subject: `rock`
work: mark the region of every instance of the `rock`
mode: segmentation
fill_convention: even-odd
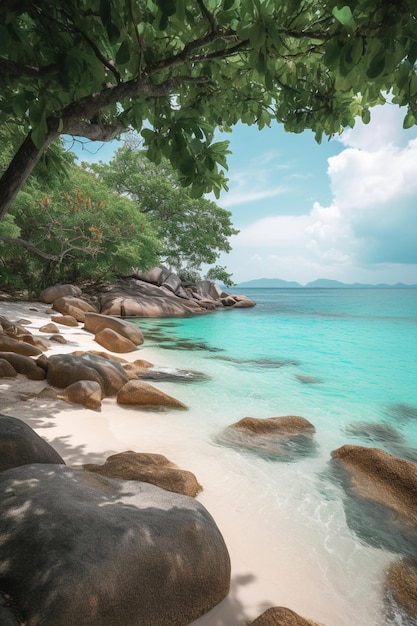
[[[14,417],[4,415],[0,414],[0,472],[10,468],[35,463],[52,464],[66,464],[61,457],[49,444],[32,430],[26,423]]]
[[[47,379],[49,384],[56,387],[63,388],[81,380],[90,380],[98,382],[106,396],[114,396],[123,386],[128,381],[128,377],[122,366],[117,362],[92,354],[86,353],[82,356],[75,356],[70,354],[52,355],[48,360]]]
[[[94,340],[106,349],[112,352],[121,353],[126,353],[131,351],[136,350],[137,346],[129,339],[121,335],[116,331],[110,328],[105,328],[96,334]]]
[[[58,333],[60,332],[58,328],[54,323],[51,322],[39,328],[39,331],[45,333],[54,333],[52,334]]]
[[[347,434],[383,443],[403,443],[404,438],[395,428],[388,424],[381,423],[357,422],[349,425],[344,429]]]
[[[303,455],[312,454],[315,450],[314,436],[315,428],[313,424],[303,417],[297,416],[282,416],[262,419],[247,417],[227,427],[217,438],[219,443],[249,450],[271,458],[288,461]]]
[[[131,451],[127,451],[108,457],[103,465],[91,464],[82,465],[84,469],[112,478],[141,481],[153,484],[161,488],[174,492],[193,497],[200,493],[202,489],[193,473],[178,468],[164,456],[160,454],[143,453],[139,453]]]
[[[161,286],[166,288],[170,291],[175,294],[181,286],[181,280],[176,274],[172,273],[171,273],[162,281]]]
[[[181,316],[204,312],[197,302],[178,297],[167,289],[135,279],[130,279],[113,286],[104,293],[98,294],[101,307],[101,313],[105,315],[127,317],[162,317]]]
[[[64,315],[60,316],[52,316],[51,318],[52,322],[53,322],[67,326],[72,327],[78,326],[78,322],[76,318],[74,316],[70,315]]]
[[[0,328],[4,330],[4,334],[14,339],[22,340],[22,337],[30,335],[29,331],[19,322],[13,322],[4,316],[0,316]]]
[[[258,617],[255,621],[251,622],[249,626],[317,626],[319,625],[310,620],[303,618],[293,611],[284,607],[272,607],[267,610]]]
[[[187,408],[185,404],[174,398],[166,394],[147,383],[137,380],[129,380],[120,390],[117,395],[117,402],[120,404],[133,405],[137,405],[145,407],[165,407],[183,409]]]
[[[204,299],[208,299],[219,300],[224,293],[224,296],[229,295],[223,292],[216,284],[209,280],[200,280],[195,283],[194,288],[195,292],[199,295]]]
[[[156,285],[160,285],[168,272],[164,272],[163,268],[159,267],[155,267],[151,269],[146,271],[141,271],[137,269],[134,270],[134,277],[144,282],[151,283]]]
[[[103,391],[100,383],[92,380],[80,380],[69,385],[62,393],[57,393],[57,398],[73,403],[79,404],[93,410],[101,408],[101,403],[103,395]]]
[[[352,489],[360,496],[388,506],[409,523],[417,527],[417,464],[395,457],[380,449],[349,445],[345,445],[331,453],[332,458],[337,462],[348,472]]]
[[[247,297],[247,296],[235,294],[233,296],[236,302],[235,307],[236,308],[249,308],[255,306],[255,302]]]
[[[11,352],[22,355],[30,357],[31,356],[37,356],[41,354],[42,350],[23,341],[18,340],[8,336],[4,334],[0,334],[0,352]]]
[[[124,626],[186,626],[211,609],[228,594],[230,582],[230,559],[222,536],[212,517],[202,505],[192,498],[172,493],[149,484],[111,479],[83,470],[74,470],[58,465],[29,465],[11,469],[0,474],[0,572],[8,593],[12,594],[24,618],[26,626],[46,625],[61,626],[77,625]]]
[[[96,308],[91,305],[82,299],[70,296],[65,296],[57,299],[53,302],[53,309],[64,315],[69,315],[75,318],[79,322],[84,323],[85,319],[85,312],[96,312]]]
[[[64,296],[71,296],[78,297],[82,295],[82,292],[80,288],[71,284],[64,284],[52,286],[42,291],[39,297],[40,301],[49,304],[53,303],[57,299]]]
[[[386,581],[386,597],[389,608],[393,613],[393,617],[397,615],[399,607],[413,620],[417,623],[417,558],[407,557],[394,562],[389,568]]]
[[[0,622],[1,626],[21,626],[22,622],[20,617],[15,610],[11,597],[4,594],[0,590]]]
[[[17,373],[13,366],[7,360],[0,357],[0,378],[15,378],[17,375]]]
[[[363,528],[358,526],[354,529],[369,541],[380,541],[382,545],[399,552],[413,552],[417,544],[417,464],[394,456],[380,449],[349,445],[345,445],[331,453],[333,467],[347,492],[357,503],[362,504]],[[354,508],[348,503],[346,509],[350,508],[352,516]],[[369,528],[372,531],[368,537]]]
[[[295,376],[297,380],[303,384],[321,384],[323,381],[320,379],[312,376],[300,374],[296,374]]]
[[[199,381],[205,381],[211,379],[208,375],[199,371],[178,369],[170,367],[163,367],[149,366],[146,368],[136,368],[136,362],[128,365],[133,365],[135,368],[130,368],[124,365],[124,369],[128,371],[130,369],[136,372],[136,377],[142,380],[165,381],[178,382],[185,383]]]
[[[235,306],[236,302],[236,301],[231,295],[221,298],[221,302],[224,307],[226,307]]]
[[[92,350],[86,351],[78,350],[71,353],[73,356],[96,355],[121,364],[125,364],[129,362],[125,358],[114,355],[107,352],[102,351]]]
[[[130,340],[135,346],[142,345],[144,341],[143,332],[134,324],[125,320],[117,319],[107,315],[103,315],[95,313],[86,313],[85,320],[85,329],[90,332],[96,335],[105,329],[110,329],[116,332],[123,337]]]
[[[22,374],[31,380],[43,380],[46,376],[45,370],[38,366],[36,362],[30,357],[12,352],[0,352],[1,358],[9,362],[18,374]]]
[[[56,343],[65,344],[67,343],[67,341],[63,335],[59,334],[54,334],[49,337],[50,340],[56,342]]]

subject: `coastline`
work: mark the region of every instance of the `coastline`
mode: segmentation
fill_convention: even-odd
[[[78,466],[85,463],[103,463],[109,455],[132,449],[137,452],[151,452],[164,454],[181,468],[193,472],[204,488],[197,498],[212,515],[224,537],[232,562],[231,590],[227,598],[211,611],[194,622],[193,626],[244,626],[271,606],[285,606],[308,618],[328,626],[344,626],[346,615],[341,616],[341,606],[325,593],[324,582],[332,576],[332,572],[322,572],[313,552],[307,553],[292,535],[293,520],[283,512],[277,511],[276,536],[264,534],[263,521],[264,511],[255,509],[252,504],[259,489],[259,475],[248,481],[233,465],[233,456],[229,458],[229,472],[219,461],[220,450],[207,444],[202,455],[192,450],[197,431],[187,413],[158,412],[118,406],[114,398],[104,398],[101,410],[95,411],[61,401],[29,397],[47,385],[46,381],[31,381],[20,375],[15,379],[0,379],[0,412],[23,420],[52,445],[63,458],[68,466]],[[38,330],[55,314],[49,305],[36,302],[15,302],[1,301],[0,313],[13,321],[26,320],[28,329],[45,342],[46,336]],[[48,343],[47,356],[78,350],[103,350],[80,324],[76,327],[59,326],[67,344]],[[129,362],[141,357],[159,366],[175,366],[174,356],[146,347],[146,342],[135,351],[121,355]],[[176,395],[181,401],[181,388],[179,384]],[[380,575],[379,568],[375,567],[375,579]],[[349,589],[348,596],[355,591]]]

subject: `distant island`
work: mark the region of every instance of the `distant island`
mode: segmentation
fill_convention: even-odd
[[[288,281],[276,278],[261,278],[239,283],[235,286],[240,289],[243,288],[287,288],[345,288],[391,288],[417,288],[417,284],[403,284],[405,283],[388,284],[382,283],[378,284],[344,283],[336,280],[326,279],[318,279],[303,285],[294,281]]]

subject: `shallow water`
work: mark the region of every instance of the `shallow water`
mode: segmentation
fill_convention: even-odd
[[[203,372],[207,379],[186,382],[157,381],[160,388],[188,404],[189,411],[174,415],[155,415],[154,425],[159,433],[159,452],[176,445],[178,462],[192,471],[202,457],[206,460],[204,476],[198,476],[208,497],[215,492],[219,505],[214,516],[220,527],[231,517],[243,526],[230,550],[239,550],[239,540],[253,536],[251,548],[245,545],[256,564],[259,582],[265,589],[265,604],[285,605],[328,626],[403,626],[413,624],[398,612],[389,617],[385,608],[383,583],[387,567],[402,551],[401,545],[376,533],[364,510],[358,512],[332,474],[330,452],[346,443],[380,447],[391,453],[417,462],[417,289],[249,289],[243,292],[257,302],[255,308],[219,311],[198,317],[163,320],[135,320],[144,333],[146,345],[154,346],[173,367]],[[224,428],[246,416],[263,418],[284,415],[302,415],[316,426],[315,447],[282,462],[235,446],[226,446],[219,436]],[[195,622],[202,625],[224,624],[215,614]],[[235,579],[235,585],[254,584],[242,576]],[[242,618],[250,617],[242,609]]]

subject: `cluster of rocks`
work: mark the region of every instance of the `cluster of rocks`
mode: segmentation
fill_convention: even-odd
[[[141,373],[153,364],[141,359],[130,362],[105,351],[79,352],[46,356],[47,347],[21,324],[0,316],[0,377],[14,377],[21,374],[32,380],[46,380],[49,385],[37,394],[79,404],[91,409],[100,409],[103,397],[115,397],[119,405],[133,405],[145,407],[165,407],[181,409],[187,409],[185,404],[140,379]],[[128,321],[88,312],[83,312],[84,328],[93,334],[95,341],[107,350],[114,352],[129,352],[144,342],[143,335],[137,326]],[[51,338],[56,337],[60,330],[51,322],[40,328],[40,332],[54,332]],[[76,308],[77,298],[68,296],[59,298],[71,309]],[[53,316],[52,320],[66,325],[68,320]]]
[[[224,291],[214,282],[207,280],[202,280],[195,283],[183,283],[179,277],[166,268],[162,267],[156,267],[146,271],[135,270],[130,276],[119,277],[116,283],[102,283],[86,286],[82,289],[74,285],[66,285],[67,293],[62,293],[63,285],[59,286],[59,293],[81,298],[92,306],[95,311],[107,315],[126,317],[169,317],[199,314],[217,309],[254,307],[255,302],[243,295],[231,294]],[[42,292],[40,296],[41,301],[52,304],[58,299],[56,287],[50,287]],[[58,311],[63,305],[62,301],[53,305]],[[66,308],[65,314],[70,314]]]
[[[345,445],[331,452],[331,474],[344,488],[348,497],[345,503],[347,521],[356,534],[367,543],[404,556],[393,562],[388,570],[385,582],[385,596],[388,613],[402,612],[417,622],[417,463],[397,457],[379,448],[350,445]],[[314,453],[316,448],[314,442],[315,426],[302,416],[281,416],[283,417],[260,418],[246,417],[227,427],[217,437],[216,442],[280,461],[294,461],[305,455]],[[266,626],[280,624],[308,625],[313,623],[293,616],[281,622],[274,608],[268,614],[255,621],[256,626]]]
[[[0,623],[9,626],[45,624],[49,626],[90,625],[106,626],[147,624],[151,626],[185,626],[218,604],[228,594],[230,583],[230,558],[221,533],[205,507],[183,492],[198,493],[200,487],[192,474],[178,469],[162,455],[136,455],[130,451],[109,459],[103,466],[85,466],[81,469],[67,467],[57,452],[20,420],[0,414],[0,598]]]

